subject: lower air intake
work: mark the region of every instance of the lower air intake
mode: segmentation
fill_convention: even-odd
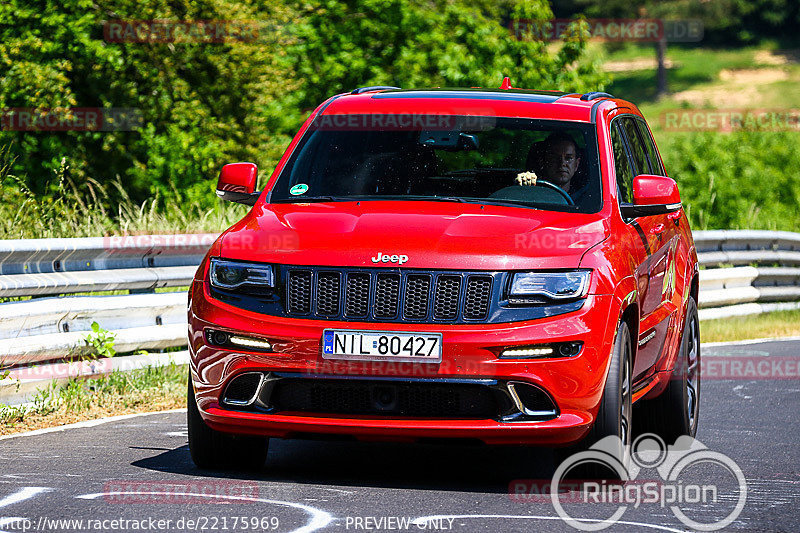
[[[234,378],[227,386],[223,398],[223,403],[234,405],[248,405],[253,402],[256,396],[262,377],[261,373],[255,373],[251,372],[242,374]]]

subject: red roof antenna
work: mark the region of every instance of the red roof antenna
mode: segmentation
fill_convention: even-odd
[[[505,90],[511,89],[510,78],[506,76],[504,78],[500,87],[500,89]]]

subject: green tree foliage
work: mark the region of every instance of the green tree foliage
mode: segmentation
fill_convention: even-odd
[[[709,132],[673,134],[658,143],[669,173],[678,183],[694,229],[766,229],[796,231],[800,206],[800,187],[797,171],[800,167],[800,149],[796,132],[739,131],[727,134]]]
[[[543,21],[553,18],[547,1],[541,0],[523,0],[474,2],[457,0],[332,0],[313,2],[293,0],[292,7],[301,15],[297,27],[298,43],[295,68],[303,82],[301,89],[301,107],[311,107],[331,94],[363,85],[393,85],[408,88],[429,87],[498,86],[504,76],[509,76],[515,87],[579,91],[599,89],[606,81],[594,66],[581,61],[584,47],[578,31],[554,53],[549,52],[547,43],[525,38],[513,38],[506,23],[516,19]]]
[[[248,42],[116,43],[104,41],[102,21],[114,20],[268,20],[279,27],[288,21],[285,8],[264,1],[241,3],[227,0],[196,0],[162,1],[12,0],[0,4],[0,108],[66,109],[70,107],[110,107],[139,109],[144,123],[139,131],[95,132],[0,132],[0,145],[11,144],[15,158],[12,170],[37,194],[47,193],[46,186],[57,186],[47,179],[67,157],[71,179],[80,185],[92,178],[105,182],[119,177],[133,197],[140,200],[157,193],[183,198],[208,197],[208,180],[218,171],[220,162],[250,158],[263,163],[274,159],[287,140],[280,134],[288,129],[280,95],[295,88],[281,48],[288,44],[274,34]]]
[[[632,18],[641,16],[671,19],[699,19],[704,22],[704,44],[721,44],[736,45],[757,42],[767,39],[782,39],[797,42],[797,27],[800,22],[800,3],[796,0],[566,0],[556,3],[558,16],[573,16],[579,14],[594,17],[613,17]]]
[[[602,89],[604,78],[594,66],[583,62],[583,43],[575,36],[552,54],[544,43],[512,38],[504,22],[512,18],[549,19],[552,15],[545,0],[512,0],[472,2],[468,0],[284,0],[7,0],[0,4],[0,107],[66,110],[72,107],[138,108],[144,122],[138,131],[88,132],[34,132],[0,131],[0,146],[10,145],[13,163],[7,174],[18,176],[35,195],[57,194],[65,180],[88,192],[89,181],[120,182],[137,203],[157,195],[175,202],[213,202],[210,186],[222,163],[239,160],[252,160],[267,174],[308,112],[330,95],[362,85],[378,83],[408,87],[498,85],[507,74],[518,87],[577,90]],[[258,21],[264,26],[257,39],[244,42],[107,42],[103,36],[103,21],[155,19],[178,21],[201,20]],[[48,178],[61,169],[60,179]]]

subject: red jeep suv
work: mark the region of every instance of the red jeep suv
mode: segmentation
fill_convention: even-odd
[[[637,425],[671,439],[696,433],[699,395],[698,266],[692,235],[675,182],[668,177],[646,122],[635,105],[600,92],[581,94],[513,89],[505,80],[501,89],[404,89],[370,86],[327,99],[304,123],[262,191],[256,191],[257,167],[251,163],[233,163],[222,168],[216,193],[221,198],[253,206],[246,216],[219,237],[198,269],[190,290],[188,423],[191,458],[200,467],[264,464],[269,437],[290,438],[348,436],[366,440],[472,439],[489,444],[526,444],[559,447],[588,443],[613,434],[630,444],[635,404]]]

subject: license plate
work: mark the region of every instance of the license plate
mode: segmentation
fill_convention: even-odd
[[[324,359],[340,359],[370,361],[385,361],[439,363],[442,359],[442,335],[437,333],[390,332],[378,331],[340,330],[324,330],[323,334],[322,353]]]

